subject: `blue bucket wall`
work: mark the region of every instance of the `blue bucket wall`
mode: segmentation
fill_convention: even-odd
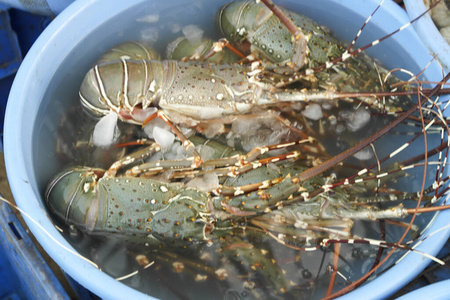
[[[39,16],[16,10],[12,9],[8,11],[0,11],[0,107],[0,132],[3,133],[3,125],[5,108],[10,88],[16,72],[21,62],[23,57],[44,28],[49,24],[51,18]],[[30,298],[29,290],[32,282],[16,269],[17,264],[15,262],[18,258],[21,259],[17,254],[17,249],[21,248],[20,244],[15,244],[7,240],[6,244],[1,245],[0,250],[0,299],[21,299]],[[450,273],[446,267],[439,268],[433,263],[407,286],[393,296],[394,298],[425,286],[450,278]],[[447,244],[437,257],[449,263],[449,245]],[[12,236],[16,235],[10,224],[10,219],[0,217],[0,221],[3,228],[11,228]],[[56,277],[49,280],[56,285],[55,291],[64,299],[65,295],[64,291],[59,289]],[[27,238],[27,234],[24,230],[20,229],[17,231],[22,238]]]
[[[70,299],[69,294],[60,283],[60,279],[56,277],[40,253],[25,229],[7,204],[0,202],[0,300],[7,299],[13,300],[24,299]],[[8,96],[16,73],[24,57],[37,38],[50,22],[52,18],[37,15],[16,9],[12,9],[0,4],[0,150],[4,151],[2,142],[4,119]],[[70,294],[75,296],[79,299],[87,300],[94,299],[93,295],[69,277],[65,276],[71,288]]]

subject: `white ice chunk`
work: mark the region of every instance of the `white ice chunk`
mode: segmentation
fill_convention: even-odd
[[[206,130],[203,132],[206,137],[208,138],[212,138],[219,134],[223,132],[224,128],[224,123],[214,122],[210,124],[209,124]]]
[[[355,154],[354,157],[360,160],[368,160],[372,158],[373,156],[373,151],[368,147],[365,148]]]
[[[196,148],[201,157],[203,161],[209,160],[214,158],[214,155],[216,151],[213,147],[206,145],[198,145]]]
[[[285,126],[277,119],[270,116],[264,116],[266,117],[248,118],[238,118],[232,122],[231,130],[234,134],[234,136],[227,136],[228,142],[232,138],[239,138],[243,149],[247,151],[251,150],[255,147],[271,145],[280,143],[289,131],[289,128]],[[229,142],[228,146],[232,146]]]
[[[367,125],[370,120],[370,114],[367,110],[363,109],[357,109],[356,111],[349,115],[349,119],[347,123],[347,127],[350,131],[355,132],[361,129],[365,126]]]
[[[230,131],[227,135],[226,142],[227,140],[227,146],[233,148],[235,147],[235,143],[236,135],[234,132]]]
[[[172,145],[174,141],[175,137],[175,135],[171,132],[162,128],[155,126],[153,129],[153,136],[155,140],[156,143],[161,147],[162,151],[168,150]]]
[[[153,155],[152,154],[148,160],[149,161],[159,161],[163,159],[163,153],[159,151],[157,153],[156,151]]]
[[[185,38],[182,37],[179,37],[168,44],[166,48],[166,55],[168,58],[172,58],[172,55],[174,51],[178,46],[180,42],[181,41]]]
[[[164,159],[169,160],[173,160],[186,158],[187,157],[187,153],[183,145],[179,141],[175,141],[172,145],[169,150],[166,151],[164,155]]]
[[[177,23],[173,23],[175,24],[170,25],[170,29],[172,33],[178,33],[181,29],[181,25]]]
[[[146,23],[155,23],[159,21],[159,14],[150,14],[143,16],[136,19],[137,22]]]
[[[337,122],[337,120],[336,116],[332,115],[330,116],[329,116],[328,120],[330,124],[330,125],[335,126],[336,126]]]
[[[313,103],[306,106],[304,110],[301,112],[303,116],[309,119],[314,120],[318,120],[322,118],[323,116],[321,105]]]
[[[236,134],[245,134],[251,132],[255,132],[260,126],[259,122],[257,119],[237,118],[237,119],[233,121],[231,130]]]
[[[142,40],[149,44],[152,44],[157,42],[159,38],[159,31],[157,27],[151,26],[146,28],[145,28],[140,31],[140,35],[141,39]]]
[[[329,110],[333,108],[333,107],[332,103],[328,102],[324,102],[322,103],[321,104],[322,108],[325,110]]]
[[[184,35],[192,45],[197,45],[201,40],[203,36],[203,32],[205,32],[196,25],[187,25],[182,28],[182,31]]]
[[[187,138],[188,138],[195,134],[197,132],[193,129],[188,127],[180,126],[179,124],[179,128],[183,135]]]
[[[249,151],[257,147],[269,145],[271,144],[270,139],[271,141],[271,134],[270,130],[266,129],[263,130],[259,130],[255,132],[254,131],[252,135],[245,136],[241,141],[242,146],[245,151]]]
[[[216,173],[212,172],[213,173],[207,173],[201,177],[196,177],[189,181],[186,185],[187,187],[191,187],[204,192],[210,192],[215,189],[219,186],[219,182],[218,177]]]
[[[338,135],[339,134],[343,133],[345,129],[344,125],[340,124],[337,124],[335,127],[335,131]]]
[[[168,131],[170,130],[170,128],[164,121],[159,118],[155,118],[155,119],[146,124],[143,129],[144,131],[150,139],[154,139],[153,131],[154,127],[159,127],[164,129]]]
[[[120,133],[117,127],[117,120],[118,118],[116,113],[111,112],[100,119],[95,126],[92,136],[92,140],[94,145],[100,147],[108,147],[114,143],[118,138]]]

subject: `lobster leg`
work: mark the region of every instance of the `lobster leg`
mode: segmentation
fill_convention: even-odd
[[[143,173],[146,176],[154,175],[165,169],[173,169],[177,170],[168,177],[171,178],[188,178],[206,174],[212,172],[219,176],[236,176],[251,170],[267,164],[289,159],[297,159],[300,155],[298,151],[294,151],[289,153],[277,156],[267,158],[251,162],[242,163],[243,158],[245,158],[245,155],[237,155],[232,157],[221,159],[216,159],[212,161],[205,161],[205,163],[200,166],[203,170],[196,169],[194,170],[190,167],[192,163],[192,158],[183,159],[152,162],[145,163],[134,167],[131,170],[127,171],[127,176],[136,176]],[[215,169],[208,169],[212,167]]]
[[[135,152],[130,155],[128,155],[113,163],[110,167],[105,173],[105,177],[115,177],[119,169],[125,166],[135,162],[137,160],[148,156],[151,155],[156,152],[161,150],[161,149],[158,144],[154,143],[151,144],[151,145]]]
[[[202,164],[199,166],[205,170],[199,170],[192,166],[194,158],[190,158],[174,160],[156,161],[152,161],[135,166],[126,172],[126,176],[137,176],[141,174],[148,176],[155,175],[160,172],[167,169],[172,169],[177,170],[169,178],[184,178],[199,175],[206,173],[213,172],[220,176],[236,176],[251,170],[267,164],[285,160],[300,159],[298,158],[308,156],[298,151],[292,151],[288,153],[256,160],[262,155],[270,151],[283,149],[288,147],[297,146],[305,146],[305,151],[311,151],[317,155],[318,153],[327,156],[323,151],[323,146],[317,143],[316,139],[310,138],[279,144],[270,145],[262,147],[257,147],[245,154],[241,154],[236,151],[229,148],[225,151],[230,151],[233,155],[225,157],[208,159],[207,157],[202,157]],[[110,177],[114,176],[119,168],[133,163],[137,160],[148,156],[159,150],[160,152],[160,147],[155,143],[147,147],[125,157],[113,164],[107,172]],[[196,139],[194,144],[200,147],[205,145],[200,144]],[[205,144],[210,143],[208,140]]]

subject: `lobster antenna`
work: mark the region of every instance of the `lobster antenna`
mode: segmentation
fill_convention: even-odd
[[[359,30],[357,34],[347,49],[346,52],[349,52],[351,49],[355,44],[357,40],[361,34],[364,28],[369,22],[378,9],[381,7],[385,0],[382,0],[378,5],[377,7],[372,13],[366,20],[362,26]]]
[[[390,123],[389,125],[381,129],[369,137],[343,152],[332,158],[324,162],[316,167],[308,169],[297,176],[301,181],[307,180],[329,169],[333,166],[360,151],[360,150],[381,137],[382,136],[401,123],[412,114],[419,109],[419,108],[425,101],[422,97],[417,105],[415,105],[403,114]],[[441,89],[441,86],[437,86],[430,91],[429,96],[431,96]],[[444,79],[444,83],[450,79],[450,73],[448,73]]]
[[[429,254],[401,244],[395,243],[390,243],[385,241],[365,238],[359,239],[324,239],[321,244],[325,246],[330,243],[337,243],[360,244],[368,244],[380,247],[388,248],[395,247],[408,250],[419,254],[423,256],[432,260],[441,265],[445,265],[445,262]]]
[[[124,280],[136,275],[141,271],[146,269],[154,264],[154,261],[151,262],[144,266],[141,270],[137,270],[121,277],[114,278],[116,279],[114,280],[120,281]]]
[[[331,67],[336,63],[342,61],[344,61],[350,57],[356,55],[365,50],[380,43],[381,42],[397,33],[405,29],[411,25],[419,19],[424,15],[426,14],[440,2],[442,0],[439,0],[432,5],[424,12],[414,19],[387,35],[370,43],[351,52],[345,51],[342,56],[335,59],[323,65],[316,68],[314,68],[314,72],[320,71]]]

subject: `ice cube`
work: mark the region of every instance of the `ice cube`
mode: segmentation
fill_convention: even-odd
[[[301,113],[303,116],[309,119],[314,120],[318,120],[322,118],[323,116],[321,105],[313,103],[315,104],[310,104],[305,107],[305,108]]]
[[[170,25],[170,29],[172,33],[178,33],[181,29],[181,25],[178,23],[174,23]]]
[[[118,138],[120,133],[117,127],[117,120],[118,118],[116,112],[111,112],[100,119],[95,126],[92,136],[92,141],[95,146],[100,147],[104,147],[106,148],[112,145]]]
[[[196,177],[195,177],[186,184],[187,187],[195,188],[196,189],[203,192],[210,192],[215,189],[219,186],[219,182],[217,174],[213,172],[209,173],[207,173],[202,176]]]
[[[155,140],[156,143],[161,147],[162,151],[169,150],[172,145],[174,141],[175,137],[175,135],[171,132],[160,127],[156,126],[153,129],[153,136]]]
[[[159,38],[159,31],[157,27],[151,26],[146,28],[145,28],[140,31],[140,36],[142,41],[144,41],[148,44],[153,44],[157,42]]]
[[[206,137],[208,138],[212,138],[221,133],[224,131],[224,124],[222,123],[217,122],[213,122],[208,125],[207,129],[203,132]]]
[[[136,19],[137,22],[146,23],[155,23],[159,21],[159,14],[150,14],[143,16]]]
[[[361,129],[365,126],[367,125],[370,120],[370,114],[367,110],[359,108],[351,114],[349,115],[349,119],[347,123],[347,127],[350,131],[355,132]]]
[[[192,45],[197,45],[201,40],[203,36],[203,32],[205,32],[196,25],[187,25],[182,28],[182,31],[184,35]]]
[[[354,153],[354,157],[360,160],[368,160],[372,158],[373,156],[373,151],[368,147],[365,148],[355,154]]]
[[[214,155],[216,151],[213,147],[206,145],[198,145],[196,148],[201,157],[204,161],[212,159],[216,158],[214,156]]]
[[[152,120],[143,127],[144,131],[150,139],[154,139],[154,137],[153,133],[154,127],[159,127],[169,131],[170,129],[170,128],[163,120],[159,118],[156,118]]]

